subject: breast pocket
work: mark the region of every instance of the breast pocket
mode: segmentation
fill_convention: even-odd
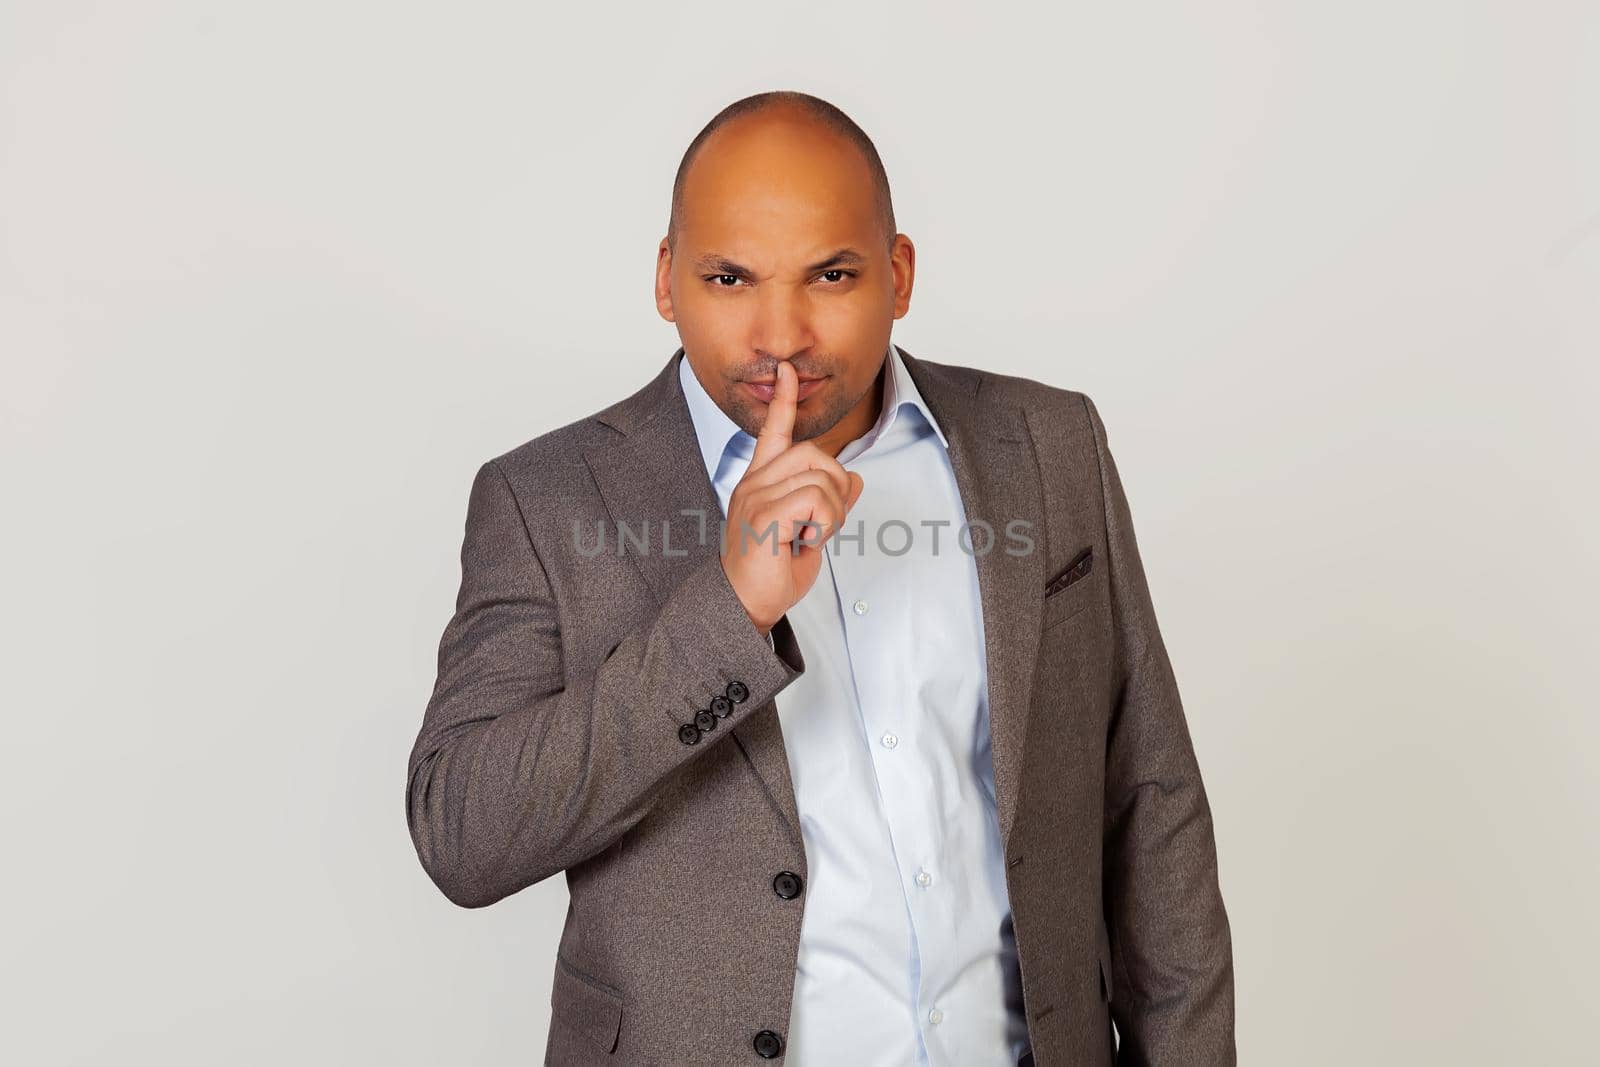
[[[1094,546],[1090,545],[1075,554],[1069,562],[1047,581],[1043,594],[1044,598],[1041,622],[1041,628],[1047,630],[1073,617],[1093,602],[1103,588],[1105,570],[1097,564]]]

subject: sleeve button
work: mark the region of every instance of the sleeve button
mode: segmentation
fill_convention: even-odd
[[[686,723],[681,725],[678,731],[678,736],[681,742],[691,745],[697,743],[700,739],[701,730],[693,723]]]
[[[749,692],[748,687],[741,681],[736,680],[729,683],[726,688],[726,697],[734,703],[742,703],[748,698]]]
[[[711,710],[702,710],[696,713],[694,723],[698,730],[704,732],[709,732],[715,728],[717,724],[717,717]]]
[[[718,695],[711,700],[709,709],[716,717],[725,718],[730,714],[733,708],[733,702],[726,696]]]

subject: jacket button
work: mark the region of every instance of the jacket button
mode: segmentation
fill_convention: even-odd
[[[693,723],[686,723],[681,725],[678,731],[678,736],[681,742],[692,745],[699,741],[701,732],[697,726]]]
[[[715,728],[718,720],[715,714],[709,710],[702,710],[696,713],[694,724],[700,731],[709,732]]]
[[[725,718],[730,714],[733,708],[733,703],[728,697],[720,695],[715,697],[710,701],[709,710],[718,717]]]
[[[781,1054],[783,1047],[783,1042],[780,1035],[770,1030],[761,1030],[754,1037],[753,1043],[756,1053],[764,1058],[775,1058]]]
[[[781,871],[773,880],[773,887],[777,895],[781,898],[787,900],[793,899],[801,893],[803,882],[798,874],[788,871]]]
[[[748,687],[741,681],[736,680],[729,683],[726,688],[726,694],[728,698],[735,703],[742,703],[748,698],[749,692]]]

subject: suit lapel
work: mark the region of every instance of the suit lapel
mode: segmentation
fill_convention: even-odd
[[[1002,844],[1008,841],[1016,813],[1022,755],[1032,698],[1032,681],[1039,642],[1043,584],[1045,524],[1039,471],[1023,410],[984,388],[985,378],[978,372],[919,361],[900,348],[906,368],[946,435],[952,467],[969,524],[987,523],[993,531],[992,550],[979,553],[986,538],[980,525],[971,540],[979,583],[988,679],[990,733]],[[1007,535],[1008,522],[1027,523],[1018,530],[1034,542],[1032,550],[1020,554],[1021,542]]]
[[[969,524],[986,523],[993,531],[990,551],[973,553],[979,582],[988,678],[990,732],[1002,842],[1008,840],[1015,813],[1042,607],[1044,518],[1038,468],[1022,409],[984,391],[982,375],[975,371],[922,362],[900,348],[905,366],[947,437],[951,463]],[[595,416],[624,434],[622,438],[584,453],[612,522],[622,521],[635,531],[649,523],[647,550],[625,547],[659,604],[665,600],[688,570],[720,552],[717,535],[722,513],[704,466],[678,375],[679,348],[649,384]],[[778,715],[752,715],[734,730],[735,740],[803,848],[799,817]],[[1035,542],[1032,550],[1019,555],[1006,526],[1015,519],[1028,524],[1021,531]],[[973,541],[979,549],[989,540],[979,529]]]

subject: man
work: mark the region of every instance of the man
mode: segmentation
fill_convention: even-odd
[[[914,247],[896,228],[884,169],[868,137],[834,106],[800,93],[771,93],[736,102],[713,119],[683,155],[657,268],[656,303],[683,343],[652,381],[622,401],[482,464],[469,497],[458,604],[440,645],[438,679],[408,766],[407,819],[423,867],[454,903],[480,908],[564,870],[572,897],[554,971],[546,1063],[889,1065],[1233,1064],[1233,964],[1208,805],[1103,423],[1087,395],[1016,377],[917,359],[888,341],[912,294]]]

